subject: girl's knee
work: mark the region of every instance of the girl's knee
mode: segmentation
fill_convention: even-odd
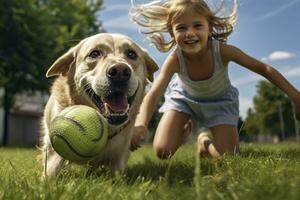
[[[232,125],[218,125],[220,126],[213,127],[211,128],[213,136],[213,144],[218,152],[222,155],[225,153],[227,153],[234,154],[239,152],[239,137],[237,129],[237,127]]]
[[[171,157],[175,152],[175,151],[170,148],[171,147],[160,145],[154,145],[154,151],[157,157],[161,159],[167,159]]]
[[[239,153],[239,144],[237,143],[233,143],[229,144],[225,145],[227,144],[217,145],[215,145],[216,148],[220,155],[223,155],[224,153],[233,154]]]

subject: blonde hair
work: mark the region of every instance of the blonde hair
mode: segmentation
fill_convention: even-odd
[[[167,41],[166,40],[163,33],[168,33],[172,36],[172,22],[180,16],[187,10],[192,9],[204,16],[207,20],[209,24],[212,37],[220,41],[225,42],[227,41],[227,37],[232,33],[234,25],[236,21],[238,11],[238,0],[234,0],[234,5],[232,10],[230,14],[226,16],[218,16],[223,9],[223,3],[213,12],[208,5],[204,0],[160,0],[145,4],[135,6],[132,0],[132,8],[129,14],[129,18],[137,24],[142,28],[144,28],[141,32],[146,35],[148,40],[155,45],[158,50],[164,52],[168,51],[176,44],[172,37]]]

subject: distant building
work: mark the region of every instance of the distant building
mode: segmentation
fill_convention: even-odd
[[[17,95],[15,106],[11,110],[9,116],[8,139],[8,146],[29,146],[38,144],[39,136],[39,132],[41,127],[41,123],[43,111],[44,106],[48,98],[48,95],[43,95],[39,93],[35,93],[32,95],[25,94]],[[0,113],[0,130],[1,141],[3,137],[3,114],[4,116],[3,108],[1,108]]]

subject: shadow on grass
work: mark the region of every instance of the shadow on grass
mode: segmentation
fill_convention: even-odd
[[[156,162],[146,157],[144,163],[138,163],[130,166],[126,169],[125,173],[129,183],[138,179],[141,178],[148,180],[155,181],[165,180],[170,184],[181,182],[182,183],[186,183],[188,184],[192,182],[194,173],[194,167],[183,163],[178,161],[175,165],[174,163],[173,165],[171,161],[160,162]]]
[[[151,157],[144,156],[142,162],[134,163],[130,163],[127,167],[124,172],[120,174],[116,174],[107,167],[101,167],[95,170],[91,170],[86,166],[81,166],[80,168],[72,166],[66,166],[60,174],[60,178],[67,177],[72,178],[95,179],[104,179],[113,181],[118,181],[119,176],[129,185],[133,185],[139,182],[151,181],[152,182],[159,182],[161,181],[166,183],[169,185],[183,184],[189,187],[194,184],[195,172],[197,167],[201,167],[200,168],[201,177],[209,176],[213,176],[217,169],[221,167],[226,160],[226,158],[219,159],[203,158],[200,159],[200,166],[196,166],[195,158],[190,157],[186,159],[178,160],[169,159],[164,161],[155,159]],[[232,156],[228,156],[232,158]]]
[[[80,178],[87,179],[104,179],[108,180],[117,181],[121,177],[129,185],[133,185],[139,182],[151,181],[152,182],[164,181],[171,185],[173,184],[177,184],[178,182],[187,184],[188,185],[192,184],[194,175],[194,165],[188,165],[181,162],[176,162],[176,164],[172,164],[172,162],[164,161],[166,162],[157,162],[149,158],[145,158],[144,162],[128,165],[124,172],[120,174],[116,174],[107,167],[101,167],[95,170],[89,169],[88,166],[81,166],[80,168],[76,168],[73,166],[69,166],[63,169],[59,174],[58,179],[64,179],[64,177]]]
[[[156,161],[150,158],[144,158],[144,162],[131,165],[126,169],[125,174],[128,180],[128,184],[132,184],[140,178],[145,179],[143,180],[158,181],[164,180],[170,185],[179,183],[183,183],[189,186],[193,184],[195,172],[195,159],[187,161],[189,162],[181,161],[172,162],[172,160],[164,161]],[[206,158],[201,162],[201,166],[197,166],[201,168],[201,176],[211,175],[214,170],[214,161]]]
[[[245,148],[247,149],[243,149],[240,154],[241,157],[246,157],[257,158],[268,157],[272,156],[273,157],[277,157],[291,159],[300,159],[300,148],[298,149],[280,149],[276,151],[272,150],[265,149]]]
[[[142,159],[138,162],[130,162],[127,167],[124,173],[116,176],[110,169],[103,167],[93,171],[89,171],[87,166],[71,170],[69,169],[64,170],[65,173],[71,173],[70,177],[76,178],[77,177],[92,179],[102,179],[114,181],[118,181],[118,177],[122,177],[122,181],[125,181],[129,185],[133,185],[137,183],[147,181],[154,182],[158,182],[162,181],[170,185],[181,183],[188,186],[194,185],[195,169],[200,168],[201,177],[213,176],[217,173],[225,173],[229,174],[232,170],[239,169],[240,165],[243,160],[262,159],[270,157],[275,158],[282,158],[300,160],[300,148],[287,146],[282,148],[270,148],[266,146],[261,147],[255,146],[248,146],[241,149],[241,153],[237,156],[226,155],[220,159],[202,158],[200,160],[200,166],[196,166],[196,162],[195,157],[191,156],[188,157],[184,155],[180,156],[175,159],[172,158],[165,161],[159,160],[150,155],[141,155]]]

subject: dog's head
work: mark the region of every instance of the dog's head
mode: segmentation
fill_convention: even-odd
[[[67,76],[74,88],[74,92],[78,93],[77,98],[82,98],[85,103],[99,110],[102,115],[107,118],[108,122],[113,125],[119,125],[125,123],[129,118],[131,107],[136,107],[140,105],[133,105],[141,103],[143,93],[147,80],[152,81],[154,72],[157,71],[158,67],[154,60],[150,57],[146,51],[140,47],[128,37],[124,35],[118,34],[101,33],[90,37],[83,40],[78,44],[62,56],[51,66],[47,72],[47,77],[58,75]]]

